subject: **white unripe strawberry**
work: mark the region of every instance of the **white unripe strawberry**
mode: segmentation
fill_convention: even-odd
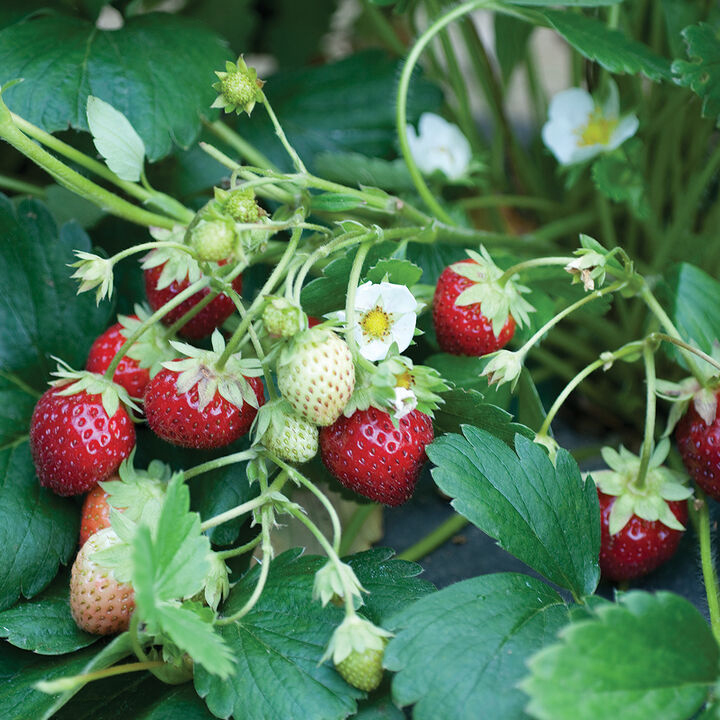
[[[279,390],[296,412],[314,425],[323,426],[331,425],[341,414],[352,394],[355,382],[355,371],[351,353],[346,343],[331,330],[315,327],[299,334],[289,346],[284,348],[277,365],[277,377]]]
[[[309,462],[318,452],[318,428],[305,419],[290,415],[285,415],[281,429],[274,423],[270,424],[262,438],[262,444],[281,459],[291,462],[298,463]]]
[[[73,618],[80,628],[90,633],[103,635],[116,634],[127,630],[135,607],[133,587],[127,583],[119,582],[114,575],[113,571],[103,567],[91,559],[94,554],[118,544],[120,540],[112,528],[105,528],[92,535],[83,546],[79,552],[72,567],[70,586],[70,605]]]

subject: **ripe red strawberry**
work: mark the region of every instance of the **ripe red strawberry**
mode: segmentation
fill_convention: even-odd
[[[704,421],[697,411],[692,401],[687,411],[678,424],[676,430],[676,438],[678,449],[688,472],[702,490],[715,500],[720,500],[720,407],[716,412],[714,421],[709,425]],[[716,400],[720,403],[720,391],[716,395]]]
[[[222,447],[236,440],[248,432],[258,410],[245,401],[241,409],[216,392],[203,411],[199,407],[200,401],[197,384],[187,392],[179,394],[177,386],[178,373],[165,368],[151,380],[147,388],[145,398],[145,413],[150,427],[159,437],[173,444],[197,449]],[[264,403],[264,389],[261,377],[245,377],[257,397],[259,407]]]
[[[124,406],[120,405],[110,419],[99,394],[90,394],[84,390],[71,395],[60,395],[66,387],[53,387],[43,394],[34,409],[30,427],[30,447],[40,483],[60,495],[74,495],[84,493],[114,472],[135,446],[135,428]]]
[[[107,501],[108,493],[100,485],[96,485],[87,494],[84,501],[81,512],[81,519],[79,545],[82,547],[89,538],[96,533],[105,528],[110,527],[110,507]],[[118,479],[117,476],[112,476],[109,481],[114,481]]]
[[[188,338],[195,339],[203,338],[209,335],[217,328],[233,313],[235,306],[231,298],[224,294],[220,294],[181,328],[180,334]],[[157,290],[157,284],[164,267],[164,264],[144,270],[144,276],[147,299],[152,309],[156,311],[188,287],[190,283],[187,278],[181,281],[174,281],[164,288]],[[210,292],[209,288],[205,288],[193,295],[162,318],[163,323],[170,326],[198,303]],[[242,289],[242,276],[238,275],[232,284],[236,292],[241,293]],[[218,265],[223,265],[222,260]]]
[[[117,352],[127,339],[123,333],[124,329],[122,323],[116,323],[96,339],[91,347],[86,365],[86,370],[102,375],[107,370]],[[131,397],[141,398],[150,379],[149,370],[145,368],[141,368],[138,361],[125,355],[120,362],[113,376],[113,381],[125,388]],[[138,316],[131,316],[132,319],[138,320]]]
[[[612,507],[617,498],[611,495],[607,495],[598,489],[601,518],[601,547],[599,559],[600,568],[603,576],[612,581],[628,580],[650,573],[672,557],[683,535],[683,531],[669,528],[659,520],[648,521],[633,515],[624,527],[614,535],[609,534],[609,518]],[[669,501],[668,505],[673,514],[681,524],[686,525],[688,517],[687,505],[686,501]]]
[[[392,506],[400,505],[411,497],[422,467],[426,459],[426,447],[434,438],[432,422],[429,416],[414,410],[399,420],[399,427],[395,428],[389,415],[381,410],[371,407],[366,410],[357,410],[349,417],[342,416],[330,426],[322,428],[320,432],[320,445],[322,462],[342,484],[356,492],[378,502]]]
[[[508,314],[507,319],[498,335],[494,334],[491,320],[482,313],[480,302],[467,305],[456,305],[455,302],[462,292],[474,285],[473,281],[459,274],[450,266],[444,269],[439,278],[433,299],[433,319],[438,342],[443,351],[457,355],[481,356],[498,350],[505,346],[512,338],[516,327],[516,322],[512,315]],[[461,263],[476,264],[474,259],[465,259]]]
[[[119,539],[112,528],[106,528],[91,536],[78,553],[72,568],[70,586],[70,606],[73,619],[81,629],[94,634],[108,635],[125,631],[129,628],[130,618],[135,607],[133,587],[128,584],[119,582],[111,571],[91,559],[96,552],[107,549],[118,543]]]

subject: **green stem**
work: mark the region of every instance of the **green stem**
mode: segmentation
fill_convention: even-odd
[[[134,254],[148,250],[153,250],[161,248],[171,248],[188,254],[195,257],[195,253],[190,246],[184,244],[168,241],[152,241],[129,247],[108,259],[114,264]]]
[[[11,145],[52,176],[57,182],[73,192],[89,200],[110,213],[134,223],[145,226],[156,226],[172,229],[176,223],[171,219],[139,208],[86,178],[43,149],[19,130],[12,120],[10,113],[0,97],[0,137]]]
[[[373,240],[367,240],[359,247],[355,257],[353,263],[348,283],[345,308],[346,322],[345,338],[351,351],[355,354],[358,349],[354,331],[355,323],[355,298],[365,259],[373,243]]]
[[[341,557],[346,555],[350,550],[358,534],[373,511],[379,507],[377,504],[373,503],[359,505],[356,509],[347,524],[343,533],[338,553]]]
[[[558,204],[554,201],[543,198],[518,195],[495,194],[460,199],[457,203],[462,207],[468,209],[504,206],[553,211],[558,210]]]
[[[638,473],[635,483],[636,489],[641,490],[645,487],[648,468],[654,445],[656,414],[656,379],[654,349],[650,342],[646,341],[643,348],[643,355],[646,378],[646,412],[644,434]]]
[[[248,309],[246,314],[228,342],[226,347],[217,364],[218,369],[222,369],[229,358],[236,350],[253,318],[265,301],[266,296],[271,293],[282,276],[294,255],[302,233],[302,228],[295,228],[284,254],[276,266],[268,279]]]
[[[402,552],[398,554],[397,558],[401,560],[412,561],[418,561],[436,549],[463,529],[469,522],[466,518],[458,514],[454,514],[421,540]]]
[[[223,551],[217,552],[217,555],[223,560],[244,554],[255,548],[262,540],[262,534],[258,534],[254,539],[238,547]]]
[[[375,28],[379,37],[394,54],[401,56],[405,54],[406,48],[397,36],[393,28],[385,16],[379,8],[369,0],[362,0],[363,8],[366,15]]]
[[[691,352],[711,365],[717,370],[720,371],[720,362],[701,350],[685,342],[669,336],[663,333],[653,333],[650,337],[674,344],[678,347]]]
[[[217,137],[235,150],[244,159],[253,165],[263,167],[272,170],[277,170],[277,168],[271,160],[227,125],[219,120],[212,122],[203,117],[203,124]]]
[[[709,508],[707,499],[701,489],[696,487],[696,502],[700,507],[695,511],[697,522],[697,532],[699,539],[701,559],[701,564],[708,605],[711,626],[714,637],[720,644],[720,607],[718,583],[713,560]],[[693,501],[689,500],[689,506],[693,511]]]
[[[146,320],[140,324],[136,330],[129,336],[118,350],[109,366],[104,374],[105,379],[111,380],[120,362],[134,344],[148,328],[197,292],[205,287],[210,282],[208,278],[204,277],[189,286],[168,302],[162,306]]]
[[[172,215],[184,223],[189,222],[195,214],[171,197],[152,189],[147,189],[133,182],[122,180],[104,164],[88,156],[84,153],[41,129],[14,113],[10,113],[13,123],[26,135],[33,138],[47,147],[119,188],[129,195],[145,203],[151,203],[155,201],[161,201],[172,211]]]
[[[451,225],[455,224],[452,218],[437,201],[424,179],[411,153],[407,135],[407,100],[410,82],[413,71],[424,50],[433,38],[447,26],[464,15],[476,9],[489,4],[489,0],[471,0],[455,8],[434,22],[421,36],[411,50],[403,67],[399,82],[396,103],[396,127],[401,151],[416,189],[427,206],[436,217],[445,223]]]
[[[263,104],[270,118],[276,133],[281,142],[291,159],[296,170],[301,173],[307,174],[307,170],[298,154],[289,142],[279,121],[273,110],[271,105],[265,94],[263,94]]]
[[[184,478],[187,480],[218,468],[252,459],[257,456],[253,450],[247,450],[228,455],[205,462],[184,471]]]
[[[35,687],[40,690],[47,693],[54,694],[71,690],[87,684],[94,681],[129,673],[150,670],[165,665],[164,661],[146,661],[117,665],[101,670],[94,671],[84,674],[61,678],[56,680],[44,681],[37,683]]]
[[[281,472],[267,490],[263,492],[255,498],[208,519],[201,524],[202,531],[218,526],[249,512],[257,508],[268,504],[268,498],[269,494],[280,491],[287,481],[288,477],[287,473]]]
[[[683,347],[684,342],[679,332],[670,318],[654,296],[645,282],[639,294],[650,310],[658,319],[661,325],[670,337],[678,341],[677,344],[681,351],[691,373],[703,387],[706,385],[707,379],[693,358],[693,354]]]
[[[546,257],[544,258],[536,258],[518,263],[505,270],[498,280],[498,284],[502,286],[516,274],[525,270],[537,267],[552,266],[560,265],[565,266],[575,258],[569,257]]]
[[[43,187],[36,185],[4,175],[0,175],[0,188],[14,192],[40,197],[44,197],[46,195],[46,191]]]

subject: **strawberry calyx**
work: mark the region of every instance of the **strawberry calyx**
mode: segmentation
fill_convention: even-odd
[[[320,663],[332,658],[333,662],[336,666],[348,657],[352,652],[363,653],[367,650],[374,650],[383,651],[388,638],[392,637],[393,634],[375,625],[371,622],[353,613],[347,615],[341,624],[335,629]]]
[[[141,266],[143,270],[148,270],[159,266],[163,266],[155,288],[161,290],[167,288],[174,282],[180,283],[186,280],[190,285],[198,280],[204,275],[196,259],[190,254],[174,248],[157,248],[144,257]]]
[[[205,350],[180,342],[170,341],[171,346],[184,358],[163,363],[163,367],[178,374],[176,385],[178,394],[187,394],[192,388],[197,387],[198,399],[198,409],[201,413],[210,403],[217,393],[240,410],[245,403],[256,409],[260,406],[255,393],[245,377],[260,377],[264,373],[258,359],[242,359],[240,353],[234,353],[221,367],[220,360],[225,350],[225,341],[220,331],[215,330],[211,338],[212,350]]]
[[[211,108],[222,108],[226,114],[235,111],[238,115],[245,112],[250,115],[256,103],[263,101],[264,97],[262,90],[265,81],[258,79],[256,69],[247,66],[241,54],[236,63],[226,62],[226,72],[214,71],[219,80],[211,86],[218,92],[218,96],[212,104]]]
[[[717,395],[720,390],[720,381],[716,381],[707,386],[702,386],[696,378],[689,377],[677,382],[672,382],[660,379],[656,379],[656,392],[657,396],[672,403],[664,436],[669,436],[679,421],[687,411],[691,403],[698,414],[709,427],[714,423],[717,411]]]
[[[318,431],[316,426],[296,414],[289,402],[282,398],[278,398],[264,405],[259,409],[255,422],[255,444],[260,443],[270,450],[282,456],[288,453],[277,452],[281,446],[285,444],[284,439],[296,446],[295,452],[289,453],[294,457],[283,457],[282,459],[298,462],[305,462],[313,457],[317,453],[318,445]],[[291,433],[293,437],[288,439],[286,433]]]
[[[353,598],[358,600],[358,604],[362,604],[362,593],[367,591],[361,584],[352,567],[346,563],[328,561],[322,568],[315,573],[312,600],[319,600],[324,608],[330,601],[334,602],[338,599],[344,599],[345,592],[349,590]]]
[[[536,309],[521,296],[531,290],[515,281],[515,276],[502,280],[504,273],[493,261],[486,249],[481,246],[479,254],[470,250],[465,251],[473,262],[462,261],[450,266],[455,273],[472,281],[473,285],[462,291],[455,300],[456,306],[465,306],[480,303],[483,315],[491,322],[494,335],[499,336],[510,315],[520,327],[529,323],[529,313]]]
[[[121,404],[131,411],[129,416],[135,421],[132,411],[141,413],[140,407],[133,401],[125,388],[102,375],[83,370],[79,371],[74,370],[60,358],[52,356],[58,363],[56,371],[50,373],[58,379],[49,382],[52,387],[61,388],[57,394],[63,396],[70,396],[84,392],[89,395],[100,395],[103,407],[108,417],[113,418]]]
[[[79,280],[80,286],[77,291],[77,295],[96,288],[96,305],[105,298],[112,295],[114,280],[113,268],[114,264],[111,259],[101,257],[95,254],[75,249],[74,255],[78,258],[77,262],[69,264],[68,267],[77,268],[71,278]]]
[[[671,511],[668,502],[685,500],[693,494],[693,490],[687,483],[686,475],[662,466],[670,449],[670,441],[666,438],[658,443],[650,458],[644,484],[641,488],[637,482],[641,461],[639,457],[621,446],[619,452],[609,447],[604,447],[601,452],[603,459],[610,469],[591,472],[592,477],[600,491],[617,498],[613,505],[609,519],[609,535],[615,535],[623,529],[633,515],[648,521],[659,521],[669,528],[676,530],[684,530],[683,526]]]
[[[148,369],[151,379],[162,369],[162,363],[176,358],[177,354],[166,338],[166,329],[156,323],[146,328],[142,334],[126,353],[128,357],[136,361],[140,368]],[[144,306],[137,304],[134,307],[135,316],[118,315],[118,321],[124,329],[123,335],[127,338],[134,334],[144,322],[148,320],[151,314]]]

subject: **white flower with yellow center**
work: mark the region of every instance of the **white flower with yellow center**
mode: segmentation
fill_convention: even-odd
[[[471,146],[459,127],[447,121],[440,116],[432,113],[423,113],[419,120],[417,133],[412,125],[407,124],[407,138],[411,154],[419,169],[424,173],[429,175],[438,170],[442,171],[449,180],[456,180],[467,174],[472,154]]]
[[[561,165],[571,165],[588,160],[602,153],[614,150],[636,133],[639,123],[638,118],[633,113],[620,117],[618,92],[615,83],[610,83],[607,100],[601,105],[586,91],[580,88],[571,88],[554,95],[549,106],[548,119],[542,130],[543,142],[552,152]]]
[[[416,314],[419,308],[418,302],[406,286],[384,282],[378,283],[367,282],[357,288],[355,299],[355,323],[352,329],[359,351],[363,357],[372,362],[384,360],[394,342],[400,353],[410,345],[413,338],[416,324]],[[346,319],[344,311],[336,314],[341,321]]]

